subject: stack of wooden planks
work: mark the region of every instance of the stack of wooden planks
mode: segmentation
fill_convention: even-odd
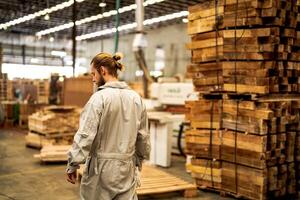
[[[235,0],[210,0],[189,8],[189,14],[188,33],[191,37],[191,41],[187,46],[191,51],[192,55],[191,64],[187,66],[187,75],[192,78],[196,90],[200,92],[199,100],[186,102],[186,106],[189,110],[185,117],[191,122],[191,129],[186,131],[185,137],[187,154],[192,155],[191,163],[187,165],[198,186],[229,193],[249,199],[268,199],[280,197],[294,197],[300,188],[299,159],[300,82],[299,78],[300,70],[300,31],[300,1],[292,0],[250,0],[241,1]]]
[[[29,116],[28,121],[29,134],[26,137],[26,145],[29,146],[40,148],[48,144],[56,145],[59,144],[72,144],[73,137],[77,130],[78,130],[80,109],[75,107],[67,106],[48,106],[37,112]]]
[[[209,0],[190,8],[188,32],[191,36],[191,42],[186,46],[192,51],[192,62],[188,67],[187,71],[193,78],[194,83],[198,91],[213,91],[218,90],[242,92],[250,92],[263,94],[283,92],[299,92],[299,83],[298,78],[300,66],[298,34],[297,30],[298,8],[294,0],[285,1],[277,0],[271,0],[263,1],[259,0],[249,1],[237,1],[239,0],[225,1],[221,0],[217,1]]]
[[[48,103],[49,95],[49,80],[47,79],[42,79],[38,80],[35,80],[34,83],[35,87],[36,85],[37,91],[37,102],[39,103],[43,103],[47,104]]]
[[[8,80],[7,75],[6,73],[0,73],[0,101],[3,101],[8,100],[7,93]]]
[[[297,171],[299,155],[299,134],[297,129],[299,125],[300,113],[299,109],[300,101],[300,96],[295,96],[289,99],[276,97],[268,98],[240,100],[234,99],[237,95],[217,94],[220,99],[216,99],[214,94],[212,99],[203,96],[197,101],[190,101],[185,104],[190,110],[186,117],[191,123],[191,129],[186,131],[185,139],[186,143],[186,153],[193,156],[192,163],[186,167],[190,170],[198,185],[226,191],[252,199],[264,199],[267,197],[277,197],[287,195],[294,195],[296,192]]]

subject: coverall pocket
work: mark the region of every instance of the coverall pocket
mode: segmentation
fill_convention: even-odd
[[[134,179],[134,169],[133,164],[132,162],[116,160],[108,160],[110,161],[106,161],[106,163],[101,174],[101,178],[104,185],[118,189],[123,189],[127,186],[131,184]]]

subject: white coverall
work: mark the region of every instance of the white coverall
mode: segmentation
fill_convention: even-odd
[[[85,168],[81,182],[80,193],[81,200],[137,200],[136,189],[137,181],[137,167],[141,169],[143,160],[148,159],[150,151],[150,147],[148,125],[148,121],[145,107],[140,96],[135,92],[129,88],[125,82],[109,82],[99,88],[97,92],[93,94],[85,106],[81,114],[79,129],[74,137],[74,141],[72,146],[68,153],[68,163],[67,172],[70,173],[79,168],[79,164],[85,163]]]

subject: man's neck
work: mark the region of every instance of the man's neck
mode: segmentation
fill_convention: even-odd
[[[106,81],[106,83],[111,82],[115,82],[119,80],[115,77],[108,77]]]

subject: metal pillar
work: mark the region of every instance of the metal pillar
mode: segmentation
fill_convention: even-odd
[[[72,12],[73,10],[72,17],[73,24],[72,35],[72,56],[73,64],[72,62],[73,72],[73,76],[75,76],[75,72],[76,56],[76,49],[77,43],[76,39],[77,31],[76,22],[75,24],[77,17],[77,4],[76,0],[74,0],[73,7]]]

